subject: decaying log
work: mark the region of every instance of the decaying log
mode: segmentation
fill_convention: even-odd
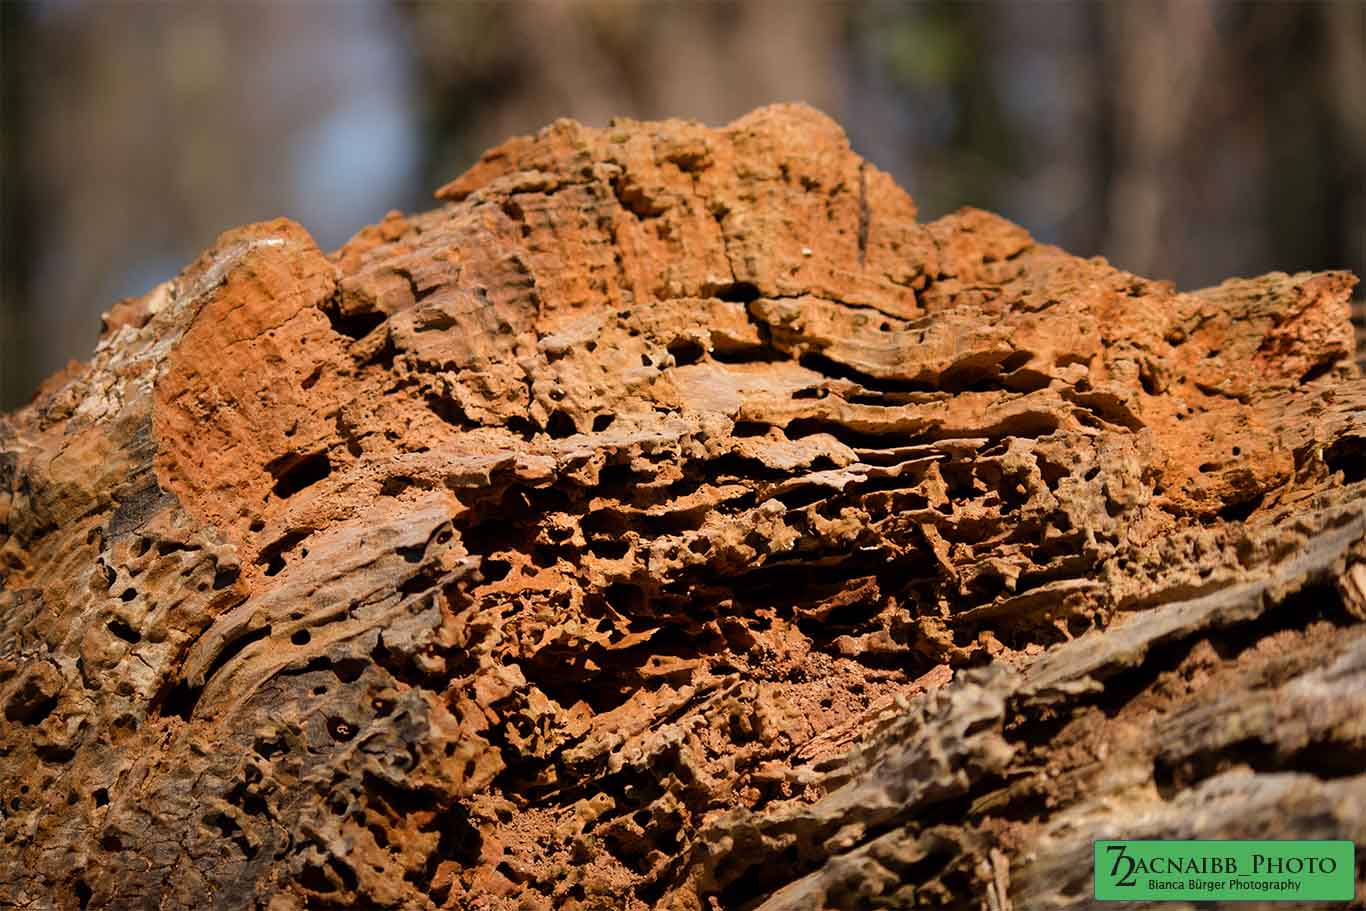
[[[1366,383],[1357,377],[1346,273],[1263,276],[1189,294],[1041,244],[1004,219],[970,209],[921,225],[910,197],[852,151],[838,126],[809,108],[779,105],[715,130],[675,121],[590,129],[565,121],[497,148],[440,192],[440,210],[386,218],[328,257],[288,220],[232,230],[174,280],[110,310],[94,357],[50,381],[27,408],[0,420],[0,906],[33,909],[662,909],[1063,908],[1089,905],[1093,837],[1366,836]]]

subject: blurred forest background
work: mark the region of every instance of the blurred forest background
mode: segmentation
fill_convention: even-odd
[[[1366,274],[1366,0],[1301,4],[1190,0],[915,2],[528,0],[400,3],[389,0],[239,0],[135,3],[110,0],[0,0],[1,31],[0,409],[26,402],[43,376],[92,351],[102,310],[173,275],[227,227],[284,214],[301,221],[328,250],[391,208],[430,208],[432,190],[470,165],[485,147],[565,115],[598,126],[617,114],[643,119],[682,115],[717,125],[774,100],[806,100],[843,122],[856,149],[907,186],[927,220],[969,204],[996,210],[1050,242],[1189,289],[1261,271],[1343,268]]]

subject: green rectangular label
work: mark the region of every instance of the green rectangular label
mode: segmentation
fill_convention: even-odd
[[[1310,901],[1349,901],[1355,896],[1355,848],[1351,840],[1295,841],[1175,840],[1171,841],[1113,840],[1094,842],[1094,898],[1100,901],[1178,901],[1229,900],[1301,902]]]

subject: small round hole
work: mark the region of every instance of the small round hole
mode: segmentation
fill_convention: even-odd
[[[355,736],[356,732],[355,726],[343,719],[336,717],[332,717],[328,719],[328,730],[333,739],[341,741],[349,741]]]

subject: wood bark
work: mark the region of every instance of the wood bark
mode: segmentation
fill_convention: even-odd
[[[1345,273],[1270,275],[1188,294],[1037,242],[1006,220],[971,209],[922,225],[909,195],[851,150],[838,126],[810,108],[778,105],[716,130],[676,120],[588,129],[566,120],[498,147],[441,192],[437,211],[387,217],[329,256],[284,219],[231,231],[176,278],[109,311],[94,357],[51,380],[28,407],[0,420],[0,906],[35,909],[252,908],[687,909],[1064,908],[1090,905],[1090,840],[1099,837],[1339,837],[1366,843],[1366,385],[1358,376]]]

